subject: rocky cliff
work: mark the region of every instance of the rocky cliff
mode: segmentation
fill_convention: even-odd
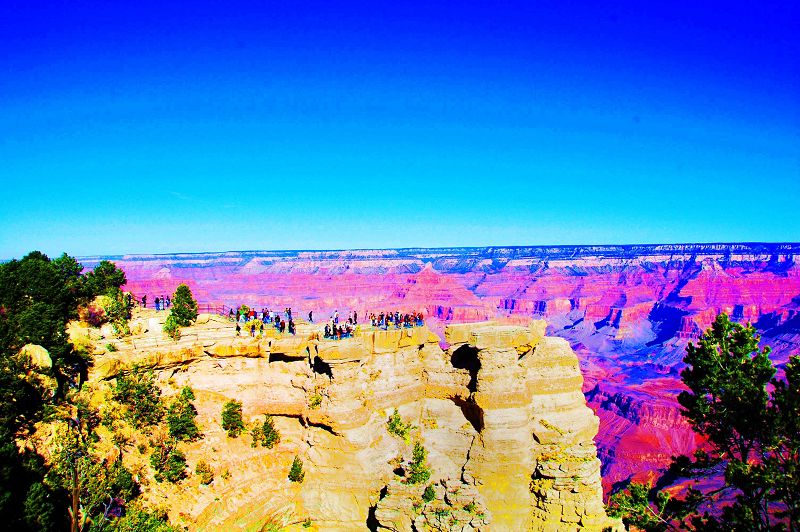
[[[667,465],[671,454],[693,452],[697,443],[689,427],[682,421],[675,398],[681,387],[679,376],[686,344],[700,334],[722,310],[737,320],[753,322],[762,334],[763,343],[773,346],[773,355],[779,366],[800,348],[800,244],[735,243],[608,246],[560,246],[324,251],[261,251],[171,255],[130,255],[110,258],[127,272],[129,290],[152,297],[171,293],[179,282],[188,282],[201,303],[279,307],[292,306],[300,316],[312,309],[320,317],[335,309],[379,312],[394,309],[424,311],[433,330],[441,334],[446,324],[498,318],[547,318],[551,335],[567,339],[580,360],[590,405],[603,420],[598,437],[605,487],[635,475],[645,476]],[[90,267],[101,258],[80,259]]]
[[[203,458],[220,474],[208,487],[191,477],[176,485],[149,483],[144,495],[153,504],[167,504],[173,521],[195,530],[248,529],[279,516],[286,524],[309,520],[320,530],[420,530],[562,530],[622,528],[604,514],[599,462],[594,442],[599,420],[585,404],[578,360],[565,340],[545,336],[545,323],[539,320],[526,327],[489,322],[448,326],[446,330],[447,350],[427,327],[392,330],[360,330],[352,339],[319,340],[318,325],[300,324],[297,336],[269,333],[263,338],[235,337],[231,322],[206,314],[176,342],[165,340],[158,326],[164,315],[143,311],[133,325],[138,334],[116,344],[117,351],[98,353],[88,379],[98,401],[116,376],[137,366],[154,369],[167,396],[188,384],[195,390],[203,440],[184,444],[190,467]],[[282,436],[273,450],[250,446],[248,435],[232,440],[220,429],[221,406],[232,398],[242,402],[246,421],[271,414]],[[409,471],[417,442],[425,449],[424,466],[432,473],[426,482],[410,483]],[[288,482],[287,475],[293,456],[301,457],[306,472],[303,484]],[[143,459],[132,449],[124,459],[146,482],[149,472],[135,464]],[[407,431],[390,430],[388,422],[393,415]],[[73,327],[73,336],[87,333]]]

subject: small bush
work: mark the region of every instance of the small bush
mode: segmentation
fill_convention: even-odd
[[[105,346],[106,350],[109,352],[115,352],[118,350],[114,343],[107,343]]]
[[[119,532],[178,532],[183,529],[176,528],[170,525],[167,517],[166,512],[150,511],[135,507],[126,511],[124,516],[113,521],[114,525],[110,529]]]
[[[202,460],[198,462],[196,467],[195,472],[199,479],[201,484],[206,485],[210,484],[214,479],[214,473],[212,469],[205,461]]]
[[[303,463],[298,456],[295,456],[288,476],[289,480],[293,482],[302,483],[304,479]]]
[[[404,423],[401,418],[397,409],[395,408],[392,415],[389,418],[387,422],[387,431],[392,434],[402,438],[408,444],[410,437],[410,432],[414,427],[409,423]]]
[[[154,470],[154,477],[159,483],[165,480],[174,483],[186,477],[186,460],[185,455],[176,448],[177,442],[168,440],[155,447],[150,459],[150,463]]]
[[[425,489],[422,496],[423,501],[427,503],[432,501],[435,497],[435,491],[432,485],[428,485]]]
[[[265,420],[262,425],[258,425],[252,429],[251,434],[253,438],[252,447],[255,447],[259,444],[264,447],[271,448],[280,441],[280,434],[274,426],[274,422],[269,414],[265,414]]]
[[[243,432],[245,428],[242,417],[242,403],[232,400],[224,405],[221,417],[222,417],[222,427],[227,433],[229,437],[236,438]]]
[[[99,327],[108,321],[108,318],[102,305],[103,301],[95,301],[83,307],[80,307],[78,311],[79,319],[92,327]],[[107,296],[101,296],[99,297],[107,298]]]
[[[174,316],[170,314],[165,321],[163,328],[163,331],[172,339],[177,342],[181,337],[180,325]]]
[[[426,460],[427,452],[420,442],[416,442],[414,446],[412,455],[413,457],[409,467],[409,472],[404,482],[408,484],[418,484],[426,482],[430,479],[431,473],[425,461]]]
[[[130,330],[128,321],[131,317],[131,306],[129,297],[118,288],[111,288],[107,294],[108,298],[106,303],[103,306],[108,321],[112,324],[114,332],[117,336],[130,336]]]
[[[315,409],[319,408],[321,404],[323,399],[321,395],[314,393],[309,399],[309,406],[311,409]]]

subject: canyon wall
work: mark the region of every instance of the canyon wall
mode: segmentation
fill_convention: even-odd
[[[175,342],[164,338],[160,326],[166,314],[137,310],[132,337],[115,341],[117,351],[96,353],[88,382],[99,402],[115,377],[137,366],[154,370],[167,396],[187,385],[193,387],[204,439],[184,445],[191,469],[201,458],[226,475],[203,487],[192,477],[176,485],[147,482],[144,496],[151,504],[168,506],[172,521],[194,530],[251,528],[278,514],[295,525],[307,519],[320,530],[535,530],[621,530],[621,523],[604,515],[599,461],[594,441],[599,421],[585,403],[578,360],[565,340],[545,336],[545,323],[539,320],[526,327],[488,322],[447,326],[447,350],[426,326],[386,330],[365,328],[345,340],[319,339],[320,325],[299,323],[297,335],[278,334],[270,327],[263,337],[238,337],[228,320],[205,314]],[[245,419],[254,422],[270,413],[282,437],[273,450],[248,446],[249,435],[232,440],[223,434],[218,420],[224,403],[232,398],[242,402]],[[430,478],[418,484],[408,482],[414,444],[424,445]],[[294,455],[304,462],[305,481],[299,485],[286,479]],[[133,449],[123,457],[129,467],[146,479],[141,457]],[[396,412],[408,434],[391,433],[387,422]],[[432,501],[422,499],[428,484],[433,491]],[[72,329],[72,335],[92,333]]]
[[[312,310],[320,320],[337,308],[343,316],[353,309],[363,314],[395,309],[424,311],[431,329],[441,334],[447,324],[501,318],[509,322],[525,323],[531,318],[547,318],[549,334],[566,339],[578,355],[585,378],[584,393],[602,422],[598,442],[606,488],[633,476],[645,477],[668,464],[671,455],[693,452],[699,442],[681,418],[675,398],[682,388],[679,376],[686,344],[699,335],[722,310],[737,320],[752,322],[761,331],[763,342],[773,347],[773,357],[780,367],[791,354],[800,354],[800,244],[749,244],[745,243],[620,246],[578,246],[465,248],[291,252],[238,252],[170,255],[138,255],[109,257],[127,272],[129,289],[138,295],[147,294],[152,305],[154,296],[170,294],[180,282],[188,282],[202,304],[279,308],[290,306],[302,317]],[[88,267],[101,260],[101,256],[80,259]]]

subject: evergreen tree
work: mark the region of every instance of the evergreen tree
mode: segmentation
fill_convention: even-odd
[[[773,530],[785,527],[792,531],[798,530],[800,517],[800,357],[792,356],[785,368],[785,379],[775,378],[776,370],[769,358],[770,347],[759,348],[760,338],[752,326],[731,322],[726,314],[720,314],[696,344],[687,345],[686,366],[680,376],[689,389],[678,396],[682,414],[707,442],[706,449],[696,452],[694,458],[677,457],[665,478],[714,476],[723,468],[725,485],[722,489],[706,491],[690,490],[684,498],[675,498],[647,486],[632,484],[628,492],[611,496],[610,514],[624,517],[627,523],[646,530],[661,530],[679,526],[699,530]],[[701,504],[722,510],[715,515],[696,513]],[[732,498],[733,502],[729,504],[721,502]]]
[[[427,482],[429,479],[431,474],[426,463],[427,452],[423,445],[418,441],[416,441],[412,453],[412,460],[409,466],[409,472],[404,482],[410,484],[418,484]]]
[[[161,401],[161,391],[155,382],[154,372],[145,370],[135,365],[128,375],[118,375],[112,394],[113,399],[125,405],[124,417],[137,428],[155,425],[161,420],[164,414],[164,407]]]
[[[174,317],[176,323],[180,326],[189,326],[197,319],[198,313],[198,307],[197,303],[193,298],[190,288],[186,284],[182,284],[177,287],[172,299],[172,305],[170,315]]]
[[[177,449],[177,442],[173,440],[166,440],[155,447],[150,459],[150,463],[154,470],[154,477],[158,483],[166,480],[172,483],[177,482],[186,477],[186,459],[184,454]]]
[[[259,444],[267,448],[271,448],[280,441],[280,433],[275,429],[273,420],[269,414],[265,414],[265,422],[261,425],[257,425],[252,429],[251,434],[253,438],[252,447],[255,447]]]
[[[127,283],[125,273],[121,269],[117,268],[115,264],[107,260],[103,260],[90,272],[85,275],[85,293],[90,299],[100,295],[110,295],[115,289],[117,290]]]
[[[43,482],[46,468],[41,457],[29,451],[20,451],[15,442],[18,433],[31,427],[42,418],[45,406],[60,398],[67,378],[73,374],[73,365],[80,362],[68,341],[65,324],[77,314],[77,302],[81,295],[82,277],[80,264],[66,254],[52,261],[44,253],[33,251],[20,260],[13,260],[0,264],[0,520],[6,528],[18,530],[49,530],[64,517],[64,507],[58,508],[59,495]],[[56,397],[52,397],[51,391],[42,389],[26,375],[26,368],[21,365],[16,355],[23,346],[29,342],[46,348],[54,365],[48,372],[58,380],[59,388]]]
[[[290,470],[288,477],[291,482],[303,483],[304,477],[303,464],[297,455],[295,456],[292,464]]]
[[[187,386],[181,392],[177,398],[171,403],[166,416],[170,436],[180,441],[192,441],[200,438],[200,433],[195,420],[197,413],[196,409],[191,401],[196,398],[191,388]]]
[[[245,428],[242,417],[242,403],[232,400],[224,405],[222,413],[222,428],[227,432],[228,436],[234,438],[238,437]]]

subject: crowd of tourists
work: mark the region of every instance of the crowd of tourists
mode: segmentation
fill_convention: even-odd
[[[294,320],[291,307],[285,307],[282,312],[264,308],[260,310],[252,309],[242,305],[238,310],[230,309],[228,316],[231,321],[235,322],[236,335],[248,334],[252,337],[263,335],[266,327],[272,327],[280,333],[296,334],[296,324]],[[399,311],[385,312],[368,314],[368,323],[371,327],[386,330],[416,327],[424,325],[424,318],[421,312],[402,313]],[[323,338],[337,340],[351,337],[361,330],[357,311],[348,312],[345,319],[336,309],[330,316],[323,329]],[[313,311],[309,311],[308,316],[308,323],[314,323]]]
[[[402,313],[397,311],[393,312],[382,312],[378,315],[374,314],[370,314],[370,321],[373,327],[388,329],[392,327],[397,328],[407,328],[424,325],[424,319],[423,314],[418,312]]]
[[[387,330],[391,328],[399,329],[425,325],[423,314],[419,312],[401,313],[398,310],[393,312],[381,312],[378,314],[373,313],[369,314],[369,322],[372,327]],[[348,313],[347,320],[340,323],[340,316],[338,310],[335,310],[324,329],[324,338],[331,339],[339,339],[351,337],[356,332],[361,329],[358,323],[358,315],[356,311]]]
[[[242,306],[236,312],[231,308],[228,316],[236,325],[236,335],[240,336],[242,328],[253,337],[264,334],[264,328],[272,326],[280,333],[287,332],[292,335],[296,334],[296,326],[292,316],[292,310],[289,306],[284,309],[283,314],[263,308],[259,311]]]

